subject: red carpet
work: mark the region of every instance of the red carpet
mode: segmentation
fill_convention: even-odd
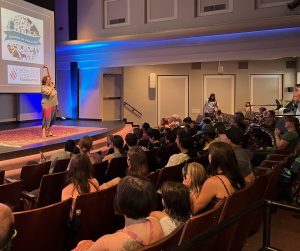
[[[5,146],[17,147],[21,147],[30,145],[40,143],[51,141],[59,138],[63,138],[75,135],[87,133],[89,132],[102,130],[107,128],[86,127],[64,126],[54,125],[52,128],[52,133],[56,136],[52,137],[48,137],[42,140],[42,133],[41,126],[37,126],[24,128],[14,129],[10,130],[0,131],[0,145]]]

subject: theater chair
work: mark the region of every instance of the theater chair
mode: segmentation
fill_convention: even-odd
[[[49,173],[51,163],[50,161],[42,163],[33,165],[23,166],[21,170],[20,179],[21,180],[23,180],[23,190],[26,191],[32,191],[39,188],[41,180],[43,176],[44,175]],[[10,182],[13,180],[11,179],[5,179]]]
[[[23,210],[22,204],[21,201],[21,196],[22,192],[23,182],[22,180],[18,180],[10,183],[7,183],[0,185],[0,203],[2,203],[8,205],[14,212],[18,211]]]
[[[139,251],[145,250],[150,251],[169,251],[174,249],[178,246],[180,238],[184,225],[185,224],[181,224],[171,233],[160,240],[152,244],[144,246],[143,248],[139,249]]]
[[[0,170],[0,185],[4,183],[5,171],[6,170]]]
[[[104,182],[105,178],[105,174],[107,171],[108,165],[108,161],[104,161],[104,162],[97,163],[93,165],[93,177],[97,179],[98,183],[101,184]]]
[[[169,181],[182,182],[182,169],[185,164],[185,162],[182,163],[174,166],[166,167],[165,167],[161,169],[157,179],[156,186],[156,187],[158,190],[165,181]]]
[[[70,159],[59,159],[61,160],[57,160],[55,163],[55,165],[52,173],[56,173],[66,171],[69,163],[70,161]]]
[[[118,230],[124,227],[124,220],[123,216],[119,216],[115,215],[114,210],[114,199],[116,192],[117,185],[109,188],[96,192],[80,195],[76,199],[74,210],[74,214],[73,219],[78,224],[74,230],[68,237],[68,250],[76,247],[77,243],[82,240],[91,240],[95,241],[104,234],[113,233]]]
[[[215,226],[218,224],[226,199],[224,199],[218,203],[215,207],[201,214],[194,216],[185,224],[182,235],[180,240],[179,245],[183,245],[189,241],[194,237],[204,232],[210,228]],[[199,246],[193,246],[194,251],[195,250],[213,250],[217,236],[214,236],[204,241],[200,243],[199,242]]]
[[[117,177],[119,177],[121,178],[126,176],[126,172],[128,167],[127,161],[127,157],[120,157],[116,158],[113,158],[108,165],[107,172],[106,170],[105,177],[105,182],[109,181]]]
[[[70,199],[45,207],[32,210],[14,213],[15,224],[15,228],[17,231],[17,235],[12,241],[12,251],[28,250],[33,251],[63,251],[64,241],[66,234],[66,227],[68,220],[70,212],[71,207],[72,199]]]
[[[151,181],[154,186],[156,185],[157,181],[160,171],[160,169],[155,170],[157,171],[150,172],[147,176],[147,178]]]
[[[39,190],[38,195],[36,193],[32,193],[25,191],[22,192],[22,194],[24,202],[24,209],[32,209],[41,207],[53,204],[58,202],[61,201],[61,196],[63,188],[66,186],[67,172],[69,171],[63,171],[65,172],[61,172],[44,175],[41,181]]]

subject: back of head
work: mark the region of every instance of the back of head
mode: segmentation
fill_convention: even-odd
[[[141,139],[143,137],[143,133],[142,129],[138,128],[134,128],[133,131],[133,133],[138,137],[136,138]]]
[[[142,130],[146,131],[145,132],[150,128],[150,124],[146,122],[145,121],[142,125]]]
[[[72,152],[73,152],[76,145],[74,140],[69,140],[65,142],[65,151]]]
[[[119,150],[121,152],[123,150],[124,142],[123,138],[119,135],[114,135],[113,140],[113,146]]]
[[[166,131],[165,135],[165,139],[169,141],[169,143],[174,143],[176,139],[176,132],[175,134],[174,130],[169,130],[167,131]]]
[[[70,183],[74,184],[75,187],[82,193],[86,193],[90,191],[89,179],[93,178],[92,177],[92,165],[89,156],[84,153],[80,153],[76,155],[70,160],[70,162],[68,168],[69,168],[69,172],[68,174]]]
[[[148,167],[147,158],[145,152],[139,147],[133,147],[135,148],[130,148],[128,152],[127,153],[128,160],[129,162],[128,164],[127,175],[136,176],[142,176],[146,177],[148,174]]]
[[[187,221],[190,217],[191,213],[191,206],[189,192],[188,190],[182,183],[176,182],[167,181],[162,185],[161,190],[162,197],[166,212],[172,219],[178,222],[183,222]]]
[[[205,181],[207,177],[205,168],[200,164],[196,162],[190,162],[192,163],[187,163],[184,167],[182,171],[184,176],[188,175],[191,181],[191,183],[189,189],[197,194],[199,194],[201,190],[202,186]]]
[[[86,153],[90,151],[92,149],[93,141],[92,137],[88,136],[85,136],[81,138],[79,142],[79,147],[81,151],[81,152]]]
[[[125,137],[125,141],[126,143],[129,147],[136,146],[137,144],[138,139],[136,135],[132,133],[128,133]]]
[[[147,131],[148,136],[152,139],[155,140],[159,140],[160,138],[160,133],[158,129],[149,128]]]
[[[180,130],[178,130],[177,134],[178,142],[179,142],[181,147],[187,150],[191,149],[193,146],[193,139],[190,133],[182,129]]]
[[[14,218],[11,209],[7,206],[1,203],[0,204],[0,250],[9,250],[10,242],[14,232]]]
[[[231,183],[232,186],[236,189],[240,189],[244,187],[245,186],[245,182],[239,171],[238,166],[237,160],[234,152],[232,148],[229,144],[222,142],[215,142],[210,145],[208,151],[211,157],[210,166],[209,164],[208,172],[212,175],[218,175],[220,172],[228,178]]]
[[[157,198],[156,189],[150,181],[145,178],[139,177],[127,176],[122,179],[118,185],[115,200],[115,210],[117,213],[133,219],[140,219],[148,217],[151,211],[155,210],[157,203]]]

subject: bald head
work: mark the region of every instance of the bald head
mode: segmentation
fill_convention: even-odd
[[[0,203],[0,250],[7,245],[12,234],[14,222],[14,218],[11,209],[7,206],[5,205]]]

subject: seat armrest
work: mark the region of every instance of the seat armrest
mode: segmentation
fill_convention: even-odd
[[[9,183],[13,183],[19,181],[17,179],[7,178],[5,178],[5,181]]]
[[[22,191],[22,195],[23,203],[24,210],[30,210],[36,208],[37,200],[37,196],[31,193],[26,191]]]

